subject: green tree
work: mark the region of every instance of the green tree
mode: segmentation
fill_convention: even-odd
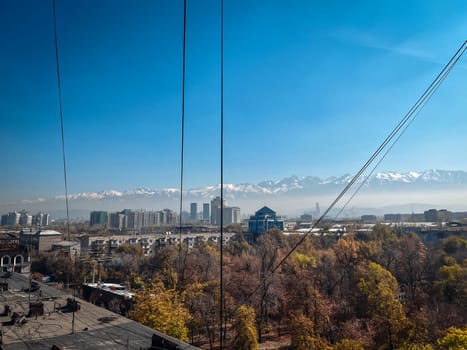
[[[241,350],[258,350],[259,348],[258,342],[256,337],[257,335],[257,331],[255,325],[255,316],[254,309],[245,305],[241,305],[236,312],[233,324],[233,328],[235,332],[235,335],[232,342],[232,349]]]
[[[188,328],[186,324],[190,319],[190,314],[183,304],[183,299],[175,289],[165,289],[162,283],[153,282],[142,291],[138,292],[135,297],[135,310],[131,312],[130,317],[136,321],[161,332],[185,341],[188,340]]]

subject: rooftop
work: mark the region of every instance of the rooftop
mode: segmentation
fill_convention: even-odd
[[[24,235],[38,235],[42,236],[49,235],[61,235],[63,234],[59,232],[54,230],[40,230],[38,231],[31,232],[27,231],[22,231],[21,234]]]
[[[164,339],[165,345],[174,344],[167,349],[180,349],[193,350],[197,348],[151,329],[129,319],[76,298],[79,303],[80,309],[74,313],[75,326],[73,334],[72,329],[73,312],[66,308],[67,300],[73,300],[71,295],[38,282],[34,282],[36,286],[30,296],[28,292],[29,282],[28,278],[22,275],[14,273],[0,276],[0,283],[8,283],[8,290],[0,292],[0,313],[5,310],[7,304],[11,312],[3,312],[0,316],[0,322],[2,322],[3,344],[5,349],[19,350],[26,349],[51,349],[53,345],[68,349],[150,349],[154,334],[159,339]],[[27,317],[29,310],[29,296],[32,303],[43,303],[43,315]]]

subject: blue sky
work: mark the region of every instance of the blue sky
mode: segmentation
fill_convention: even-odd
[[[467,37],[467,3],[463,1],[261,1],[225,0],[225,182],[254,182],[294,175],[329,176],[355,172],[411,106]],[[181,90],[182,1],[126,1],[56,0],[66,148],[70,192],[147,187],[179,187]],[[53,196],[63,193],[63,180],[51,0],[0,1],[0,148],[2,152],[2,170],[0,174],[0,201]],[[219,1],[188,0],[187,39],[185,187],[195,187],[219,183]],[[381,170],[407,171],[433,168],[466,170],[467,131],[467,64],[465,56],[382,165]]]

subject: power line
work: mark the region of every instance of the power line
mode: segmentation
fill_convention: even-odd
[[[67,230],[68,240],[70,239],[69,220],[69,206],[68,195],[67,172],[65,146],[64,126],[62,102],[61,81],[60,67],[59,56],[58,41],[56,19],[56,4],[55,0],[53,0],[53,12],[54,34],[54,40],[55,52],[56,66],[58,95],[59,109],[60,124],[61,132],[61,148],[62,152],[63,172],[64,179],[65,197],[66,210],[67,222]],[[71,253],[71,246],[70,251]]]
[[[464,41],[460,47],[425,91],[417,101],[385,139],[357,173],[352,178],[349,182],[325,211],[312,226],[308,232],[304,235],[280,261],[260,282],[244,300],[244,302],[248,302],[255,293],[260,289],[263,283],[267,281],[305,240],[309,236],[313,229],[317,227],[328,214],[349,190],[366,170],[406,124],[407,124],[413,114],[426,102],[427,96],[431,97],[434,92],[434,87],[438,87],[455,65],[463,54],[467,49],[467,41]]]
[[[417,117],[420,112],[429,101],[433,95],[444,81],[467,48],[466,47],[443,74],[427,95],[424,98],[421,104],[421,106],[416,112],[412,113],[410,121],[408,122],[391,145],[375,165],[370,172],[364,179],[336,215],[334,219],[337,219],[343,211],[367,182],[382,162],[390,152],[399,140]]]
[[[182,55],[182,66],[181,109],[181,141],[180,174],[180,195],[179,218],[179,241],[178,264],[178,276],[177,285],[180,289],[180,285],[182,276],[182,222],[183,200],[184,169],[184,152],[185,144],[184,146],[185,132],[185,93],[186,71],[186,34],[187,4],[186,0],[183,0],[183,32]],[[179,338],[179,342],[178,346],[181,347],[181,341]],[[180,316],[180,308],[177,309]]]
[[[182,56],[182,85],[181,89],[182,94],[181,99],[181,146],[180,169],[180,190],[179,223],[179,251],[178,268],[179,280],[181,276],[182,266],[181,260],[182,250],[182,221],[183,199],[184,170],[184,158],[185,118],[185,93],[186,71],[186,17],[187,7],[186,0],[184,0],[183,3],[184,8],[183,9],[183,33]]]
[[[55,57],[56,62],[57,84],[57,88],[59,107],[60,124],[61,132],[61,145],[62,153],[63,171],[64,181],[65,195],[66,217],[66,225],[67,235],[69,247],[69,255],[71,260],[71,247],[70,230],[69,209],[68,192],[66,159],[65,146],[64,126],[62,102],[61,83],[60,66],[59,55],[58,40],[56,18],[56,2],[57,1],[53,0],[52,4],[53,10],[54,37]],[[74,333],[75,319],[75,311],[73,307],[72,324],[72,333]],[[68,283],[68,287],[70,286],[69,273],[67,275]],[[73,295],[74,298],[74,292]]]
[[[223,263],[223,255],[224,233],[223,227],[224,219],[224,141],[224,0],[221,0],[220,19],[221,20],[220,27],[220,192],[221,209],[220,216],[220,292],[219,315],[220,325],[219,330],[220,348],[222,350],[224,345],[223,323],[224,313],[224,308]]]

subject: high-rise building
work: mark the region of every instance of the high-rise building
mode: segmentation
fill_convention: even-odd
[[[7,225],[8,219],[8,214],[5,214],[1,216],[1,218],[0,225],[3,226]]]
[[[159,225],[159,219],[158,212],[152,211],[149,211],[144,213],[143,227],[150,227],[154,226]]]
[[[125,226],[125,218],[126,218],[125,214],[121,213],[111,213],[109,219],[110,226],[113,228],[118,228],[116,229],[122,230]]]
[[[20,214],[19,221],[18,220],[19,225],[24,226],[31,226],[32,224],[32,217],[28,212],[24,211],[23,210]]]
[[[132,211],[130,210],[126,215],[126,225],[125,227],[129,229],[138,229],[142,227],[143,227],[144,219],[144,211],[142,210],[138,210]]]
[[[240,208],[238,207],[224,207],[224,216],[223,221],[224,225],[231,224],[239,224],[240,222]]]
[[[177,221],[177,216],[175,212],[169,209],[164,209],[159,212],[160,214],[160,219],[161,217],[160,224],[163,225],[172,225],[176,223]]]
[[[1,221],[3,226],[4,225],[11,226],[18,225],[20,221],[21,213],[14,211],[16,212],[11,212],[7,214],[3,215]]]
[[[209,221],[210,215],[210,207],[209,203],[203,203],[203,221]]]
[[[39,227],[45,227],[49,225],[50,217],[51,216],[47,213],[44,213],[40,212],[35,215],[34,215],[32,220],[32,224]]]
[[[192,221],[196,221],[197,219],[197,203],[191,203],[190,206],[190,220]]]
[[[211,224],[214,225],[220,225],[221,217],[221,209],[222,205],[221,202],[221,198],[218,196],[211,200]],[[224,200],[224,204],[225,206],[225,202]]]
[[[103,225],[101,226],[107,225],[108,221],[108,213],[105,211],[92,211],[90,214],[90,226],[99,225]]]

